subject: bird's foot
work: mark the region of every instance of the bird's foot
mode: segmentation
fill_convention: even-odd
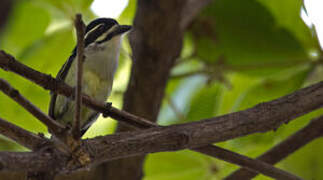
[[[105,107],[106,109],[104,113],[102,113],[102,116],[105,118],[109,116],[110,110],[112,106],[112,103],[111,102],[107,102],[106,104],[105,102]]]

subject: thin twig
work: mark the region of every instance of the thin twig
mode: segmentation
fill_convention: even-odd
[[[61,81],[59,81],[49,75],[42,73],[31,68],[23,64],[18,61],[12,56],[0,50],[0,66],[2,69],[11,71],[33,82],[47,90],[49,90],[67,97],[74,97],[74,89],[68,85]],[[154,126],[154,123],[148,121],[143,118],[135,116],[131,114],[113,107],[109,108],[106,108],[105,103],[97,101],[84,94],[82,96],[82,102],[87,106],[99,112],[108,114],[111,117],[129,125],[140,128],[148,128]]]
[[[30,113],[34,116],[39,120],[45,124],[54,134],[59,134],[64,131],[64,126],[59,123],[48,116],[44,113],[37,107],[34,105],[19,93],[19,91],[15,89],[6,81],[2,79],[0,79],[0,90],[10,97],[23,107]]]
[[[283,179],[287,180],[288,179],[293,180],[291,179],[297,180],[302,179],[292,174],[277,168],[273,166],[259,160],[252,159],[246,156],[241,155],[237,153],[229,151],[220,147],[212,146],[213,145],[209,145],[204,147],[193,149],[195,150],[203,153],[234,164],[247,168],[253,172],[261,173],[270,177],[277,179]],[[242,178],[238,178],[236,179],[240,179]]]
[[[79,139],[80,137],[80,126],[82,98],[81,99],[82,91],[81,93],[82,87],[83,66],[84,56],[84,40],[85,26],[82,20],[82,15],[77,13],[76,17],[75,22],[74,22],[77,33],[77,63],[76,70],[77,74],[76,79],[75,100],[75,111],[74,122],[72,128],[72,133],[74,137],[74,139]]]
[[[188,72],[183,72],[185,73],[171,75],[170,79],[171,78],[172,79],[176,79],[190,77],[195,75],[199,75],[208,74],[208,72],[206,70],[202,69],[200,70],[199,70]]]
[[[21,145],[32,150],[36,150],[48,141],[47,139],[34,134],[19,127],[1,118],[0,119],[0,134],[1,134],[7,137]]]
[[[321,117],[313,119],[307,126],[298,131],[294,134],[275,146],[265,153],[256,159],[273,165],[279,162],[302,147],[319,137],[323,135],[323,116],[321,116]],[[236,180],[234,179],[244,180],[251,179],[258,175],[258,173],[247,170],[249,169],[242,168],[232,173],[232,174],[225,178],[227,180]]]

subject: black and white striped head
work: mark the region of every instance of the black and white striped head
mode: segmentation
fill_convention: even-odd
[[[93,43],[95,43],[99,44],[107,42],[113,38],[114,37],[121,35],[126,32],[128,32],[131,28],[131,26],[125,25],[119,25],[117,21],[113,19],[109,18],[98,18],[89,23],[86,28],[85,37],[85,47]]]

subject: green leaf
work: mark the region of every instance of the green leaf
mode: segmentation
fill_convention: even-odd
[[[317,138],[307,145],[303,147],[291,155],[279,164],[279,168],[280,167],[289,171],[306,179],[322,179],[322,173],[321,168],[318,168],[323,166],[323,158],[320,154],[320,151],[323,147],[322,138]],[[292,124],[288,124],[285,128],[283,132],[278,135],[281,137],[286,138],[290,136],[290,134],[303,127],[308,124],[311,119],[319,117],[323,114],[323,109],[319,109],[308,114],[302,117],[298,118],[294,121],[292,121]]]
[[[196,121],[202,119],[209,118],[213,117],[216,113],[219,105],[219,101],[221,97],[220,85],[218,84],[212,84],[212,85],[202,88],[198,91],[194,95],[190,104],[190,109],[188,113],[187,114],[187,119],[185,119],[185,122]]]
[[[30,45],[36,40],[41,38],[45,33],[45,31],[48,26],[50,21],[50,17],[48,12],[44,9],[37,5],[31,1],[21,1],[15,5],[11,18],[7,27],[1,38],[1,46],[0,48],[5,50],[10,53],[15,54],[19,54],[25,48]]]
[[[290,77],[287,76],[286,79],[282,80],[276,80],[266,79],[262,81],[258,84],[254,86],[244,95],[243,99],[239,105],[236,107],[241,110],[246,109],[264,101],[269,101],[278,98],[294,91],[300,88],[303,84],[312,68],[309,67],[301,71],[297,72],[292,76]]]
[[[228,79],[231,84],[232,88],[228,89],[227,87],[222,88],[222,97],[219,103],[220,103],[218,115],[221,115],[231,113],[235,111],[237,111],[237,107],[241,102],[246,92],[248,92],[255,84],[259,83],[260,79],[261,78],[257,78],[244,75],[244,74],[235,73],[227,76]]]
[[[319,154],[320,154],[323,147],[323,142],[322,138],[315,140],[315,142],[311,143],[303,148],[302,148],[290,157],[286,159],[286,162],[282,165],[289,171],[303,177],[305,179],[321,179],[322,177],[322,173],[321,168],[323,165],[323,157],[318,155]]]
[[[307,50],[310,50],[318,47],[318,43],[316,38],[314,38],[312,34],[310,29],[309,29],[301,18],[300,15],[303,2],[302,0],[286,0],[282,1],[278,0],[258,0],[260,3],[267,7],[274,17],[276,22],[277,22],[277,25],[286,29],[290,32],[294,34],[296,38],[300,41]]]
[[[76,13],[88,10],[89,9],[91,4],[92,4],[93,0],[46,0],[46,2],[50,4],[59,9],[67,14],[73,15]]]
[[[189,151],[179,151],[177,152],[170,152],[172,153],[167,152],[152,154],[147,157],[144,168],[145,174],[144,180],[190,180],[203,179],[207,180],[206,176],[207,177],[209,173],[209,158],[198,153]]]
[[[49,74],[56,74],[60,68],[70,55],[73,48],[74,43],[72,31],[70,29],[66,29],[66,30],[55,33],[49,36],[47,36],[41,39],[34,44],[34,47],[30,47],[31,50],[25,53],[19,60],[28,66],[32,67],[39,71]],[[0,109],[7,109],[1,112],[1,116],[7,120],[15,124],[32,131],[37,132],[46,132],[46,128],[35,118],[11,99],[1,93],[0,94]],[[49,97],[49,91],[47,91],[33,83],[23,78],[13,74],[9,72],[0,71],[0,76],[11,83],[14,88],[18,89],[21,94],[26,97],[34,104],[38,107],[44,112],[47,113],[48,109]]]
[[[200,16],[195,24],[192,28],[192,33],[195,38],[197,55],[209,63],[217,63],[219,57],[223,55],[223,62],[218,62],[229,70],[256,75],[263,75],[272,74],[286,68],[303,63],[309,63],[307,51],[303,47],[301,41],[288,29],[279,25],[272,14],[267,7],[255,0],[219,0],[210,4]]]
[[[23,151],[27,150],[27,149],[18,144],[11,140],[7,138],[2,135],[0,135],[0,151]]]
[[[183,80],[173,80],[167,88],[167,93],[169,93],[169,98],[179,111],[184,114],[186,112],[189,105],[189,101],[190,101],[195,92],[199,90],[201,86],[204,86],[205,82],[205,78],[200,76],[195,76],[193,77],[187,78]],[[158,123],[162,124],[163,125],[167,125],[181,122],[184,120],[176,116],[172,107],[164,105],[158,118]],[[163,103],[169,105],[169,103],[167,99]]]
[[[217,61],[221,54],[221,52],[217,50],[218,48],[216,41],[211,38],[202,36],[203,37],[198,37],[195,41],[196,50],[198,57],[207,62],[211,62],[212,63]]]
[[[137,7],[137,0],[129,0],[128,3],[127,7],[124,10],[118,19],[118,20],[120,23],[121,24],[132,24],[135,14]]]

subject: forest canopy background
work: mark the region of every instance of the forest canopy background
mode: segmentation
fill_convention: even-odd
[[[287,0],[283,1],[275,0],[270,1],[260,0],[217,0],[208,5],[190,26],[185,35],[184,44],[181,55],[172,71],[165,94],[162,107],[159,114],[158,123],[164,125],[188,122],[229,113],[248,108],[262,102],[272,100],[319,81],[323,80],[323,56],[317,38],[314,26],[308,27],[301,18],[302,1]],[[76,12],[81,12],[86,22],[97,17],[90,8],[92,0],[35,0],[31,1],[16,1],[5,29],[1,29],[0,40],[0,48],[13,55],[23,63],[44,73],[55,75],[70,54],[75,44],[75,40],[72,19]],[[170,153],[158,153],[149,155],[145,162],[145,180],[172,179],[183,179],[187,180],[220,178],[224,177],[238,167],[191,151],[179,151]],[[322,114],[323,110],[320,109],[272,132],[257,134],[220,143],[221,146],[252,157],[256,157],[307,124],[309,120]],[[323,139],[317,139],[277,165],[306,179],[322,179],[323,173],[320,168],[323,164],[323,158],[320,151],[323,147]],[[47,132],[45,126],[3,94],[0,94],[0,108],[2,117],[21,127],[34,132]],[[43,111],[47,113],[49,98],[49,93],[30,82],[18,76],[0,70],[0,77],[7,80],[26,97]],[[114,84],[113,93],[110,99],[114,106],[120,107],[122,103],[122,95],[126,88],[130,72],[131,58],[131,50],[125,37],[118,70]],[[116,122],[110,119],[100,118],[85,136],[90,137],[114,133]],[[136,0],[129,0],[128,5],[118,19],[121,24],[132,24],[136,8]],[[0,150],[25,151],[22,147],[1,136],[0,143]],[[256,179],[266,179],[263,175]]]

